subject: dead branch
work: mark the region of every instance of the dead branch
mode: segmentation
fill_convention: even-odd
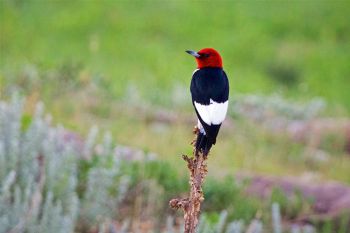
[[[200,212],[200,206],[204,199],[204,197],[202,189],[202,185],[204,181],[205,177],[207,173],[207,166],[206,161],[207,157],[200,152],[196,151],[194,146],[193,153],[193,157],[189,158],[186,154],[181,157],[187,162],[187,166],[190,172],[190,178],[189,183],[191,187],[190,190],[190,194],[189,198],[185,198],[181,199],[178,198],[170,200],[169,204],[171,208],[176,209],[183,209],[184,213],[185,228],[184,233],[194,233],[198,223]],[[192,132],[197,133],[196,129]]]

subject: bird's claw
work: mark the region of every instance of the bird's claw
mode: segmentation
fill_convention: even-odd
[[[193,134],[197,135],[199,133],[199,129],[197,125],[195,126],[194,126],[193,130]]]

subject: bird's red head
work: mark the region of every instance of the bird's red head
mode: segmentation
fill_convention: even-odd
[[[221,68],[223,67],[222,60],[221,56],[220,55],[215,49],[211,48],[204,48],[197,52],[190,50],[185,51],[190,54],[196,58],[198,68],[201,69],[201,68],[210,67]]]

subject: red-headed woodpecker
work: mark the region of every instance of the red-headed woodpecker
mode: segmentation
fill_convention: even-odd
[[[195,57],[197,64],[197,69],[193,72],[190,89],[192,97],[192,102],[198,118],[198,132],[196,144],[195,144],[197,152],[202,151],[205,156],[207,156],[213,144],[215,144],[220,127],[226,116],[228,106],[229,88],[229,84],[227,76],[223,69],[222,59],[219,53],[215,49],[209,48],[204,48],[197,52],[189,50],[186,52]]]

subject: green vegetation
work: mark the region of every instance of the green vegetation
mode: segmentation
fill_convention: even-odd
[[[35,69],[39,74],[36,78],[44,82],[49,81],[49,90],[39,89],[41,95],[45,93],[52,95],[53,90],[57,90],[56,83],[85,82],[97,81],[107,95],[118,97],[124,96],[128,86],[133,84],[139,91],[138,95],[154,103],[169,105],[169,96],[165,95],[177,85],[187,86],[194,66],[194,61],[183,52],[188,48],[199,49],[203,47],[214,47],[221,51],[224,58],[226,70],[232,81],[232,93],[245,93],[249,92],[268,93],[280,90],[287,96],[299,99],[305,99],[315,96],[323,97],[332,104],[345,106],[350,110],[350,95],[348,91],[350,69],[348,63],[350,59],[350,36],[348,11],[350,5],[347,1],[325,2],[253,2],[202,2],[186,1],[154,2],[150,1],[124,2],[105,1],[101,2],[85,2],[81,1],[65,2],[19,1],[6,0],[1,2],[1,74],[6,86],[16,83],[27,89],[28,77],[23,73],[27,69]],[[55,70],[59,77],[46,77],[49,70]],[[59,94],[68,87],[63,87]]]
[[[168,208],[168,201],[176,192],[180,195],[187,192],[186,175],[180,175],[169,163],[151,159],[149,154],[129,148],[115,148],[111,141],[110,135],[106,134],[100,144],[95,141],[97,134],[96,128],[91,130],[88,137],[83,141],[75,134],[60,127],[53,128],[43,117],[43,105],[38,105],[36,113],[27,128],[23,131],[23,118],[22,111],[23,101],[13,96],[11,103],[0,101],[0,162],[0,232],[34,232],[38,233],[53,232],[89,232],[93,229],[97,229],[101,232],[105,232],[104,227],[114,228],[117,233],[125,228],[133,232],[141,228],[142,223],[148,223],[148,231],[159,232],[165,227],[179,230],[180,226],[171,221],[165,224],[165,219],[181,219],[175,213]],[[209,179],[205,186],[206,198],[206,203],[203,209],[206,213],[201,220],[202,228],[216,228],[216,232],[233,232],[228,230],[224,231],[225,225],[234,219],[241,219],[248,223],[253,219],[256,212],[261,209],[266,208],[257,199],[245,196],[243,190],[245,184],[238,185],[233,178],[228,176],[221,181]],[[267,220],[271,213],[267,212],[263,217]],[[271,228],[268,223],[265,228]],[[206,232],[202,229],[198,232]]]
[[[87,192],[89,185],[99,188],[99,183],[90,177],[94,175],[108,179],[105,197],[116,195],[118,183],[128,182],[128,194],[120,209],[127,206],[125,216],[143,217],[138,211],[140,203],[151,213],[157,212],[168,213],[167,199],[187,191],[187,171],[180,155],[192,153],[189,142],[192,138],[191,130],[196,121],[190,100],[189,85],[195,61],[185,53],[185,49],[216,48],[221,52],[231,84],[231,99],[228,119],[223,126],[217,143],[209,157],[209,175],[205,186],[206,200],[204,206],[206,223],[202,227],[213,227],[225,217],[229,221],[243,219],[246,225],[260,213],[269,213],[272,202],[280,203],[282,216],[293,219],[301,212],[308,212],[313,200],[303,200],[296,192],[296,198],[291,202],[276,188],[267,204],[246,197],[240,185],[235,183],[234,175],[244,173],[264,175],[313,177],[316,181],[335,180],[350,185],[350,158],[345,146],[350,146],[348,127],[350,108],[350,43],[350,1],[344,1],[164,1],[70,1],[2,0],[0,4],[0,99],[9,100],[14,92],[26,97],[20,127],[21,132],[27,132],[35,121],[35,105],[42,100],[52,116],[53,125],[60,124],[85,138],[95,124],[102,131],[109,131],[117,144],[139,149],[146,154],[155,153],[156,159],[145,163],[138,161],[119,164],[117,170],[126,176],[126,181],[111,171],[115,165],[111,156],[104,158],[94,157],[90,160],[68,160],[76,174],[76,184],[67,182],[67,174],[42,193],[46,199],[51,191],[53,200],[48,199],[47,205],[53,204],[59,213],[60,205],[55,200],[68,201],[60,195],[67,185],[73,190],[85,209],[90,209]],[[96,211],[84,212],[85,219],[94,218],[96,213],[105,214],[104,203],[96,202]],[[320,229],[328,233],[335,223],[326,221]],[[62,214],[80,218],[74,210],[63,209]],[[262,222],[271,222],[271,214],[262,214]],[[12,173],[1,171],[1,183]],[[6,194],[14,195],[17,179]],[[243,225],[238,221],[230,225],[234,227]],[[72,222],[67,229],[74,228]],[[64,174],[71,172],[67,167]],[[103,173],[104,168],[111,172]]]

